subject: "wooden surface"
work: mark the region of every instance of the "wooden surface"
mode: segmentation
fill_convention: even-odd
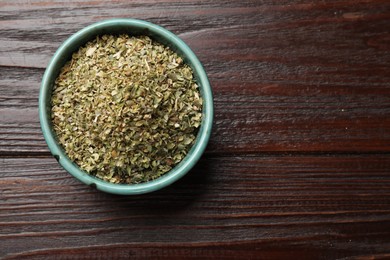
[[[315,259],[390,259],[390,4],[389,0],[300,1],[264,0],[226,1],[165,0],[147,1],[102,1],[2,0],[0,4],[0,259],[142,258]],[[41,133],[38,116],[38,96],[41,79],[49,59],[64,40],[83,27],[97,21],[115,17],[144,19],[159,24],[176,33],[192,48],[204,65],[212,85],[215,101],[215,123],[210,143],[204,156],[190,173],[172,186],[151,194],[131,197],[104,194],[80,183],[63,170],[51,156]]]

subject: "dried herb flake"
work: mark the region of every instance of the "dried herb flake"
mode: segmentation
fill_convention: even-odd
[[[145,36],[138,37],[103,35],[88,43],[72,55],[72,59],[64,66],[55,82],[52,97],[52,122],[60,143],[69,157],[82,169],[90,174],[109,182],[134,184],[152,180],[169,171],[184,158],[195,141],[197,131],[202,119],[202,99],[191,68],[173,51]]]

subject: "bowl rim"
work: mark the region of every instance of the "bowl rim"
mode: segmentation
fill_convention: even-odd
[[[39,96],[39,115],[41,127],[45,140],[52,154],[63,168],[78,180],[88,185],[93,186],[104,192],[122,195],[132,195],[148,193],[158,190],[173,183],[182,177],[197,163],[204,151],[210,138],[214,113],[212,92],[208,78],[202,64],[187,44],[176,35],[161,26],[143,20],[133,19],[111,19],[94,23],[80,30],[65,40],[57,50],[51,59],[46,69],[42,79]],[[137,184],[113,184],[90,175],[82,170],[74,163],[70,160],[61,146],[56,140],[54,131],[51,126],[50,112],[48,110],[51,106],[47,95],[51,94],[52,84],[52,78],[56,70],[56,65],[60,62],[62,57],[76,44],[78,40],[94,34],[98,35],[97,31],[109,27],[117,26],[118,25],[130,28],[146,29],[168,41],[185,55],[187,61],[196,72],[198,79],[198,84],[201,89],[204,104],[202,111],[203,115],[202,124],[197,135],[197,141],[192,147],[190,151],[180,163],[170,171],[154,180],[148,182]]]

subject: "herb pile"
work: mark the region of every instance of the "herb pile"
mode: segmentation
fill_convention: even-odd
[[[138,37],[103,35],[88,43],[73,54],[72,58],[62,69],[55,83],[52,95],[52,122],[59,141],[69,157],[82,169],[90,174],[109,182],[134,184],[152,180],[166,173],[183,159],[193,144],[202,118],[202,99],[191,68],[173,51],[145,36]]]

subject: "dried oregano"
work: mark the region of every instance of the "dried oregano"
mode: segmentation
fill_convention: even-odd
[[[60,143],[70,158],[85,171],[106,181],[114,183],[140,183],[155,179],[170,170],[184,158],[195,141],[195,136],[201,122],[202,99],[191,69],[178,55],[168,48],[144,36],[139,37],[104,35],[90,42],[73,54],[72,59],[64,66],[55,82],[52,97],[52,122]]]

